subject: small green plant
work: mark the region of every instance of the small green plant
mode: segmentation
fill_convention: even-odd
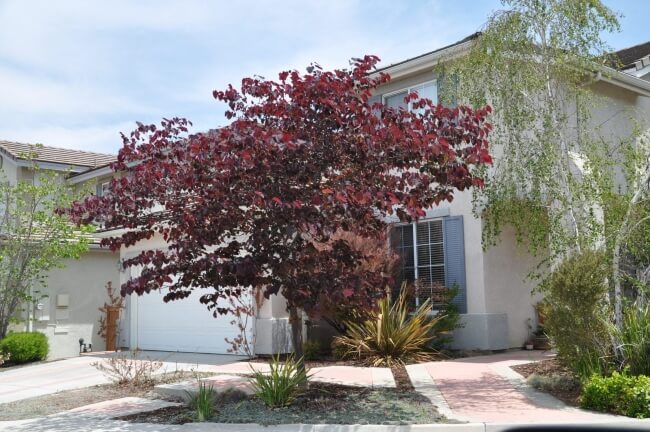
[[[580,405],[584,408],[639,418],[650,418],[650,377],[643,375],[636,376],[630,375],[627,369],[621,373],[615,372],[609,377],[594,375],[584,384]]]
[[[253,369],[253,374],[251,381],[255,394],[258,397],[264,402],[267,407],[273,408],[289,406],[306,386],[308,381],[309,376],[307,371],[299,367],[301,360],[296,361],[293,355],[289,356],[282,362],[278,356],[273,357],[270,363],[270,373],[261,372]]]
[[[371,318],[360,324],[352,322],[347,322],[348,330],[346,335],[336,337],[334,343],[337,350],[341,350],[344,358],[359,358],[374,366],[390,366],[396,363],[404,363],[431,360],[432,352],[426,349],[435,336],[434,328],[447,317],[441,314],[431,317],[432,306],[429,298],[411,314],[407,298],[407,291],[403,284],[397,299],[393,304],[388,296],[378,301],[378,310],[373,312]]]
[[[624,366],[629,367],[630,374],[635,375],[650,375],[650,306],[639,304],[635,302],[625,308],[623,322],[620,329],[613,327],[616,338],[621,344],[619,348],[623,358]]]
[[[187,392],[190,399],[190,407],[195,410],[196,417],[199,422],[202,422],[210,420],[214,414],[215,391],[212,385],[207,385],[205,381],[199,379],[198,382],[199,385],[196,393]]]
[[[444,295],[444,301],[436,306],[437,313],[442,318],[436,322],[432,328],[432,332],[434,336],[431,343],[432,347],[437,350],[441,350],[447,346],[452,342],[452,330],[463,326],[460,320],[460,312],[458,306],[453,303],[453,299],[458,295],[460,288],[458,284],[454,283],[449,289],[445,288]]]
[[[318,359],[322,352],[322,346],[320,342],[315,340],[307,340],[303,346],[303,352],[305,360],[314,360]]]
[[[4,339],[0,340],[0,353],[5,357],[9,357],[12,363],[19,364],[43,360],[47,357],[49,350],[48,340],[45,334],[38,332],[18,332],[8,334]]]
[[[526,380],[529,385],[539,390],[546,391],[572,391],[580,387],[580,382],[579,380],[566,375],[559,374],[547,375],[542,375],[533,373]]]

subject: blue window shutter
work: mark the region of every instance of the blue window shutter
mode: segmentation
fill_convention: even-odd
[[[454,283],[458,285],[459,291],[453,302],[458,306],[460,313],[467,313],[465,254],[464,249],[464,239],[463,216],[452,216],[443,218],[444,230],[444,246],[445,268],[445,283],[447,287],[452,287]]]

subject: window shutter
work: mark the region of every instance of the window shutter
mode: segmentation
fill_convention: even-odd
[[[458,306],[460,313],[467,313],[466,284],[463,219],[463,216],[451,216],[443,218],[444,228],[444,245],[445,267],[445,282],[446,286],[451,288],[456,283],[459,289],[458,294],[452,302]]]
[[[95,194],[97,196],[102,196],[102,185],[101,183],[97,183],[96,185],[96,189]]]

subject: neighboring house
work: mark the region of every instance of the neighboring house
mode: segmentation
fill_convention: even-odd
[[[77,355],[79,351],[79,339],[82,338],[96,349],[104,349],[104,342],[97,334],[99,313],[98,308],[102,306],[106,298],[105,285],[110,281],[115,287],[119,286],[118,255],[99,247],[97,240],[90,244],[90,250],[80,260],[65,260],[65,268],[50,271],[45,287],[35,286],[34,290],[45,296],[39,300],[35,309],[31,327],[46,334],[50,345],[50,358],[59,358]],[[2,181],[13,183],[20,181],[38,182],[38,174],[32,169],[34,161],[43,170],[50,170],[74,175],[113,161],[116,156],[66,149],[38,146],[0,140],[0,171],[2,171]],[[13,328],[22,330],[21,325]],[[31,160],[25,158],[29,153]],[[27,323],[23,327],[30,327]]]
[[[455,332],[454,347],[465,349],[498,350],[522,346],[528,333],[527,321],[535,318],[533,306],[539,298],[531,294],[532,285],[525,277],[537,261],[518,246],[512,232],[504,232],[500,243],[484,251],[481,244],[482,222],[472,212],[472,195],[469,191],[455,194],[454,200],[429,210],[424,218],[413,224],[396,224],[391,233],[391,244],[404,258],[403,276],[427,284],[459,285],[459,295],[455,300],[460,309],[464,326]],[[106,299],[104,284],[111,279],[116,288],[139,270],[120,271],[117,256],[94,247],[79,262],[68,262],[68,268],[52,272],[49,281],[49,302],[35,327],[50,336],[53,358],[76,354],[79,336],[92,341],[94,347],[103,349],[103,342],[97,337],[98,309]],[[224,339],[237,337],[238,332],[228,316],[215,318],[198,300],[199,292],[185,300],[167,303],[162,302],[163,293],[151,293],[141,296],[128,296],[120,327],[119,346],[152,350],[218,353],[227,353],[230,346]],[[593,122],[606,123],[610,139],[627,136],[632,128],[630,113],[647,128],[650,121],[650,42],[617,52],[624,66],[620,71],[612,70],[593,85],[594,90],[607,98],[608,103],[593,112]],[[461,55],[473,40],[473,35],[457,43],[383,68],[393,79],[378,90],[374,98],[394,107],[404,106],[403,98],[407,91],[414,91],[437,102],[439,90],[434,68],[439,61],[451,55]],[[63,169],[69,166],[73,172],[68,178],[70,184],[91,186],[97,194],[106,193],[113,173],[107,165],[113,157],[45,147],[42,151],[42,164],[52,169]],[[285,300],[280,296],[274,296],[257,307],[256,316],[247,323],[249,331],[255,334],[254,351],[260,355],[290,350],[289,326]],[[2,170],[15,177],[30,175],[19,170],[20,158],[16,157],[18,144],[0,142],[0,148],[10,161]],[[125,259],[146,249],[167,247],[161,237],[156,237],[120,251],[119,259]],[[69,307],[57,307],[57,294],[68,294]]]

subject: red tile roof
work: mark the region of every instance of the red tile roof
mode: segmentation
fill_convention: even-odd
[[[116,156],[112,155],[85,151],[45,146],[15,142],[0,140],[0,148],[10,155],[13,159],[26,159],[28,154],[33,154],[33,160],[40,162],[45,162],[86,167],[92,168],[110,163],[116,160]]]

